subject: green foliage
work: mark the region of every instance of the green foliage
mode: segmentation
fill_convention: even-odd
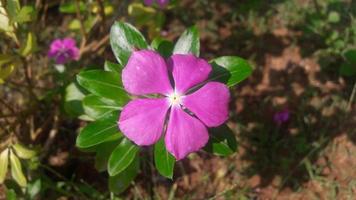
[[[110,42],[112,50],[117,60],[122,66],[126,65],[127,62],[132,52],[132,51],[142,49],[147,49],[148,45],[144,37],[136,28],[131,25],[127,23],[119,22],[115,22],[115,24],[111,27],[110,36]]]
[[[10,154],[11,172],[12,178],[22,187],[26,187],[27,183],[27,181],[24,175],[22,170],[22,166],[20,161],[17,156],[16,156],[12,150],[10,150]]]
[[[161,175],[171,179],[173,178],[173,173],[175,162],[175,158],[167,151],[165,145],[163,137],[161,140],[154,145],[154,159],[156,168]]]
[[[220,57],[212,60],[211,63],[212,63],[213,71],[211,75],[210,76],[210,80],[212,80],[219,81],[224,83],[228,86],[231,87],[237,84],[245,79],[250,76],[252,72],[252,68],[247,61],[241,58],[234,56],[223,56],[225,57]]]
[[[114,176],[120,173],[126,169],[134,160],[139,149],[139,148],[130,141],[128,139],[124,138],[121,142],[114,150],[111,155],[109,159],[108,166],[108,172],[110,176]]]
[[[173,53],[176,54],[193,54],[197,56],[199,56],[200,52],[200,45],[199,34],[198,30],[196,26],[195,26],[188,28],[180,37],[174,47]]]
[[[0,155],[0,184],[2,184],[4,182],[8,168],[8,161],[9,153],[9,149],[6,149],[2,151]]]
[[[221,126],[216,128],[212,128],[209,130],[210,134],[210,138],[208,143],[204,149],[208,152],[213,153],[220,156],[228,156],[236,152],[237,148],[237,142],[234,134],[231,130],[227,125],[223,125]]]

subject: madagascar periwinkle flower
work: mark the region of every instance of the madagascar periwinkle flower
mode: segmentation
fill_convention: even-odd
[[[165,7],[169,2],[169,0],[144,0],[145,5],[150,6],[154,3],[156,2],[160,7]]]
[[[290,117],[290,113],[288,109],[285,109],[285,110],[278,112],[274,114],[273,119],[276,124],[280,125],[288,121]]]
[[[52,58],[55,60],[56,64],[64,64],[70,61],[79,59],[79,49],[77,48],[75,40],[71,38],[65,38],[63,39],[57,39],[52,42],[50,46],[50,48],[48,52],[48,57]]]
[[[166,149],[178,160],[186,157],[189,153],[197,151],[207,144],[209,137],[207,127],[216,127],[224,123],[228,117],[228,104],[230,95],[227,86],[218,82],[207,82],[208,77],[212,69],[210,65],[204,60],[191,55],[174,54],[167,61],[157,53],[150,50],[141,50],[132,53],[125,68],[123,69],[122,76],[123,86],[130,94],[140,96],[145,96],[153,94],[160,94],[159,98],[138,98],[130,101],[122,110],[118,123],[120,129],[124,135],[138,145],[143,146],[155,144],[164,134]]]

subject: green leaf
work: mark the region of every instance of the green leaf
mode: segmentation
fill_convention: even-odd
[[[15,150],[15,151],[17,155],[18,156],[23,159],[28,159],[33,158],[36,154],[37,153],[33,150],[31,150],[18,143],[17,143],[11,147]]]
[[[4,65],[5,64],[9,63],[15,59],[16,59],[16,56],[11,54],[0,54],[0,67]]]
[[[105,71],[109,71],[119,73],[117,74],[121,74],[121,72],[123,68],[120,64],[114,63],[109,61],[105,61],[104,68]]]
[[[6,200],[17,200],[17,196],[15,190],[13,189],[8,189],[6,192]]]
[[[204,148],[207,152],[213,153],[217,155],[223,156],[227,156],[233,154],[237,149],[237,142],[234,134],[230,128],[226,125],[225,125],[220,126],[215,128],[212,128],[209,130],[210,134],[209,142],[208,143]]]
[[[112,141],[103,143],[97,146],[96,150],[95,163],[95,167],[98,171],[102,172],[107,170],[108,162],[109,158],[113,151],[116,147],[121,141],[119,140],[115,140],[117,141]]]
[[[348,63],[343,63],[339,69],[339,73],[344,76],[352,76],[356,75],[356,65],[352,65]]]
[[[126,138],[125,137],[122,141],[115,149],[112,153],[109,159],[108,166],[108,171],[110,176],[114,176],[125,170],[130,164],[134,159],[139,149],[139,148]]]
[[[89,124],[81,130],[79,136],[77,137],[76,144],[79,148],[86,148],[94,146],[102,143],[119,139],[122,135],[119,131],[117,126],[118,112],[113,112],[98,121],[93,122]]]
[[[211,80],[223,82],[223,83],[227,84],[227,86],[231,87],[245,79],[250,76],[252,72],[252,68],[247,61],[241,58],[234,56],[225,56],[214,59],[211,62],[213,69],[212,74],[211,74],[209,79]]]
[[[6,177],[6,175],[8,168],[8,164],[9,150],[7,147],[0,155],[0,183],[1,185],[4,181]]]
[[[72,13],[76,13],[76,2],[74,1],[71,2],[63,3],[60,5],[59,11],[62,13],[66,13],[70,14]],[[79,4],[79,8],[80,12],[84,12],[86,9],[86,4],[85,6],[84,2],[80,1]]]
[[[332,23],[338,23],[340,20],[340,15],[339,13],[335,11],[331,11],[328,16],[328,21]]]
[[[95,95],[87,95],[83,100],[83,106],[85,114],[92,118],[96,120],[101,118],[107,115],[113,111],[122,109],[122,107],[115,104],[115,102],[103,98]]]
[[[20,10],[20,5],[19,0],[7,0],[6,3],[6,9],[8,13],[8,15],[10,19],[10,21],[13,21],[17,15]]]
[[[90,70],[88,71],[83,71],[77,75],[77,80],[79,84],[90,92],[98,96],[113,100],[119,105],[125,104],[129,99],[127,94],[122,85],[121,77],[116,73],[109,72],[101,70]]]
[[[157,51],[158,52],[164,57],[167,58],[171,56],[173,51],[174,46],[172,42],[168,41],[158,37],[159,38],[155,38],[152,42],[151,47]]]
[[[75,117],[79,116],[84,114],[84,108],[83,110],[82,100],[84,99],[85,95],[83,89],[81,89],[79,85],[74,82],[68,85],[65,90],[64,103],[64,109],[70,116]]]
[[[29,197],[31,197],[28,199],[35,199],[35,197],[41,190],[42,186],[42,182],[40,178],[39,178],[34,181],[28,184],[27,191]]]
[[[19,51],[20,54],[25,57],[34,52],[37,48],[37,43],[35,35],[31,32],[30,31],[27,35],[27,38],[26,43],[24,43],[21,47]]]
[[[125,170],[118,174],[119,175],[109,177],[109,187],[110,191],[115,192],[113,193],[119,194],[123,192],[129,187],[131,182],[134,180],[137,175],[139,171],[139,157],[138,159],[137,155],[133,161]]]
[[[180,37],[176,43],[174,47],[173,53],[176,54],[193,54],[197,56],[199,56],[200,51],[200,47],[199,34],[198,30],[196,26],[193,26],[186,30]]]
[[[343,54],[344,57],[347,61],[348,62],[351,64],[356,66],[356,49],[352,49],[345,51]]]
[[[27,183],[27,181],[23,173],[21,163],[17,156],[14,154],[12,150],[10,150],[10,154],[11,170],[11,174],[13,179],[22,187],[26,187]]]
[[[22,7],[18,14],[14,19],[13,21],[18,23],[22,23],[31,21],[35,19],[36,17],[36,11],[34,7],[32,6],[25,6],[23,7]]]
[[[166,177],[172,179],[175,162],[175,158],[167,151],[165,146],[164,139],[162,139],[154,145],[154,156],[155,164],[156,168],[161,175]]]
[[[111,28],[110,35],[110,42],[112,50],[115,56],[119,63],[123,66],[125,66],[132,52],[132,51],[142,49],[147,49],[148,47],[147,43],[144,37],[136,28],[131,25],[127,23],[120,22],[116,22]]]

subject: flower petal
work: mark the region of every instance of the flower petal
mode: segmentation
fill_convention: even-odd
[[[160,7],[165,7],[169,2],[169,0],[157,0],[157,4],[158,3]]]
[[[64,47],[65,48],[69,49],[70,48],[76,47],[76,41],[72,38],[64,38],[62,41],[62,43]]]
[[[228,106],[230,95],[227,86],[221,83],[215,82],[209,82],[201,88],[195,92],[191,94],[184,97],[183,101],[183,105],[196,115],[206,126],[211,127],[215,127],[220,125],[225,122],[228,118]]]
[[[144,4],[148,6],[149,6],[153,4],[153,0],[144,0]]]
[[[149,145],[153,144],[159,140],[162,134],[163,130],[164,123],[167,111],[168,111],[169,105],[166,99],[137,99],[129,102],[123,109],[121,113],[119,118],[118,125],[123,134],[131,140],[138,145]]]
[[[188,55],[176,54],[172,56],[168,59],[168,64],[173,73],[173,76],[175,84],[175,88],[178,93],[185,93],[189,89],[197,84],[201,83],[207,79],[212,69],[208,62],[193,55]]]
[[[131,57],[130,57],[126,66],[123,70],[122,75],[123,84],[126,90],[130,93],[135,95],[154,94],[154,93],[167,94],[171,92],[172,88],[169,80],[167,67],[164,59],[157,53],[153,51],[149,50],[140,50],[132,53]]]
[[[185,157],[190,153],[197,151],[206,145],[208,141],[209,137],[207,129],[199,120],[191,116],[184,111],[178,107],[172,107],[172,108],[165,138],[165,142],[167,150],[178,160],[179,160]]]

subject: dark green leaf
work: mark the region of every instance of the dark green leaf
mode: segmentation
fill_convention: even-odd
[[[139,148],[130,141],[128,139],[124,138],[122,141],[115,149],[112,153],[109,159],[108,167],[108,171],[110,176],[114,176],[118,174],[127,168],[134,159],[139,149]]]
[[[119,105],[125,104],[129,99],[129,98],[122,85],[121,77],[117,73],[109,72],[101,70],[90,70],[88,71],[83,71],[77,75],[77,79],[79,84],[90,92],[98,96],[113,100]]]
[[[237,148],[237,142],[233,132],[232,131],[227,125],[223,125],[221,126],[216,128],[212,128],[209,130],[210,134],[210,138],[208,144],[203,148],[208,152],[213,153],[217,155],[223,156],[227,156],[232,154],[232,153],[236,152]]]
[[[68,85],[65,90],[64,105],[64,109],[70,116],[75,117],[79,116],[85,113],[83,108],[82,101],[85,96],[85,95],[80,87],[80,86],[75,83],[72,83]]]
[[[252,72],[252,68],[251,67],[247,61],[241,58],[234,56],[223,56],[225,57],[220,57],[213,60],[211,62],[213,69],[212,73],[210,76],[210,80],[218,81],[222,82],[226,84],[230,87],[233,86],[238,83],[250,76]]]
[[[117,141],[112,141],[103,143],[97,146],[96,150],[95,165],[96,169],[101,172],[105,171],[107,170],[108,162],[110,156],[115,148],[120,142],[120,140],[115,140]]]
[[[105,99],[101,97],[94,95],[90,94],[92,95],[87,95],[83,100],[83,106],[85,114],[89,116],[91,118],[96,120],[101,118],[107,115],[113,111],[117,110],[121,110],[122,107],[117,106],[116,103],[110,100]]]
[[[356,66],[356,49],[351,49],[349,50],[348,50],[343,54],[345,58],[347,61],[348,62],[353,65]]]
[[[351,76],[356,75],[356,65],[354,65],[347,63],[343,63],[339,69],[339,73],[344,76]]]
[[[194,26],[186,30],[180,37],[176,43],[174,47],[173,53],[176,54],[193,54],[197,56],[199,56],[200,50],[200,41],[198,29]]]
[[[106,142],[114,140],[116,140],[122,136],[118,129],[117,122],[118,116],[118,112],[113,112],[98,121],[93,122],[89,124],[81,130],[79,136],[77,137],[76,144],[79,148],[86,148],[90,147]]]
[[[105,61],[104,67],[105,71],[118,72],[116,73],[121,74],[121,72],[123,68],[120,64],[114,63],[109,61]]]
[[[175,158],[167,151],[165,146],[164,139],[162,139],[154,145],[154,156],[155,164],[156,168],[161,175],[166,177],[172,179],[175,162]]]
[[[111,28],[110,35],[110,41],[112,50],[115,56],[119,63],[123,66],[125,66],[132,52],[132,51],[142,49],[147,49],[148,47],[147,43],[144,37],[136,28],[131,25],[127,23],[120,22],[116,22]]]
[[[167,58],[171,56],[173,51],[174,46],[172,42],[165,40],[161,38],[155,38],[152,42],[151,47],[157,51],[158,52],[164,57]]]
[[[119,194],[123,192],[128,188],[130,184],[134,179],[137,175],[139,171],[139,160],[137,156],[136,157],[126,169],[120,173],[118,175],[109,177],[109,187],[110,191],[115,192],[113,193]]]

